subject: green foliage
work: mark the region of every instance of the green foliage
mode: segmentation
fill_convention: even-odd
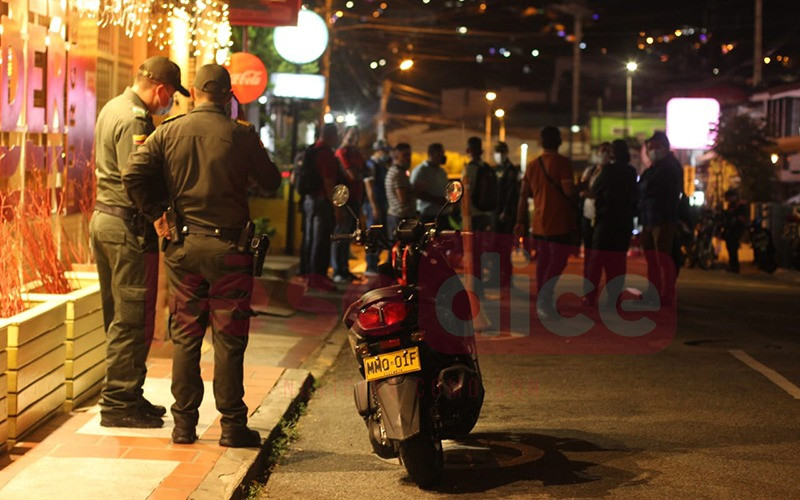
[[[247,52],[251,53],[259,57],[264,63],[269,74],[283,72],[292,73],[297,71],[296,65],[288,62],[281,58],[275,49],[274,44],[274,28],[252,27],[246,27],[248,42]],[[243,50],[242,41],[242,36],[244,27],[239,27],[233,30],[233,52],[240,52]],[[299,72],[315,74],[319,72],[319,66],[317,62],[313,62],[299,66]]]
[[[265,234],[269,236],[273,236],[276,230],[275,227],[270,225],[270,218],[265,216],[256,218],[253,221],[255,225],[255,234]]]
[[[755,119],[745,114],[722,116],[720,122],[716,129],[717,135],[715,143],[712,149],[718,156],[735,166],[741,178],[741,189],[746,199],[758,202],[771,201],[775,193],[776,175],[775,168],[770,159],[768,148],[773,144],[770,140],[767,128],[763,121]]]
[[[237,27],[233,30],[232,37],[233,41],[232,52],[243,52],[242,38],[244,29],[247,29],[247,52],[254,54],[261,59],[265,66],[269,75],[276,73],[292,73],[315,74],[319,73],[319,65],[318,61],[298,66],[284,60],[276,51],[274,45],[274,28],[252,27]],[[280,139],[276,139],[275,150],[272,155],[273,160],[278,166],[291,165],[293,160],[291,156],[291,136]],[[318,105],[300,102],[299,123],[316,122],[318,115]],[[271,129],[275,138],[275,127],[269,118],[265,107],[260,105],[260,123],[266,123]],[[288,103],[285,108],[286,112],[290,113]],[[302,146],[302,139],[297,146]],[[267,87],[271,89],[271,84]]]

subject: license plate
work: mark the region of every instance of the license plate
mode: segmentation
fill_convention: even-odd
[[[418,347],[412,347],[404,350],[381,354],[364,359],[364,370],[365,376],[368,381],[372,381],[394,376],[415,372],[421,370],[421,365]]]

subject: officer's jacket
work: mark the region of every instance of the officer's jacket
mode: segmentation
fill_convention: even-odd
[[[165,121],[131,156],[123,173],[123,182],[131,198],[150,220],[158,219],[171,201],[175,210],[186,222],[208,227],[237,229],[243,227],[250,216],[246,193],[249,178],[253,180],[263,189],[271,192],[280,186],[280,174],[261,143],[254,128],[245,122],[233,121],[221,107],[210,103],[205,103],[196,107],[191,113]],[[151,187],[162,175],[166,182],[171,200],[161,199]]]
[[[102,109],[97,120],[95,130],[95,157],[97,184],[97,201],[112,206],[129,207],[133,205],[122,184],[121,172],[131,153],[154,131],[154,125],[146,105],[131,88],[127,88],[124,93],[110,100]]]

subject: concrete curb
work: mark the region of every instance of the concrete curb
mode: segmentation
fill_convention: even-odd
[[[287,368],[264,399],[259,407],[249,419],[248,425],[267,437],[261,448],[228,448],[223,454],[195,491],[189,497],[190,499],[211,500],[242,498],[244,492],[242,486],[258,476],[267,466],[267,459],[272,446],[281,433],[280,423],[283,419],[291,417],[297,410],[300,403],[307,401],[311,394],[314,378],[308,370],[304,370]]]
[[[337,358],[341,350],[347,342],[348,328],[340,321],[335,328],[330,333],[323,343],[311,354],[301,366],[301,368],[310,371],[315,380],[320,380],[322,377],[333,364]]]

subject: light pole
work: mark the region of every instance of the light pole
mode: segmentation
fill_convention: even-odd
[[[625,127],[625,131],[626,137],[630,136],[630,126],[632,106],[632,81],[634,72],[638,69],[638,64],[633,61],[629,61],[626,66],[627,73],[626,74],[626,104]]]
[[[505,125],[504,121],[505,111],[502,109],[497,109],[494,114],[498,118],[500,126],[499,131],[499,141],[504,142],[506,133]]]
[[[485,138],[484,153],[485,151],[484,159],[487,160],[491,146],[491,128],[492,122],[491,113],[492,105],[493,101],[497,98],[497,94],[492,91],[488,91],[485,95],[487,103],[485,122]]]
[[[414,61],[410,59],[404,59],[397,68],[388,72],[383,75],[384,79],[382,84],[381,91],[380,109],[378,114],[377,125],[377,139],[385,139],[385,129],[388,118],[388,103],[393,87],[410,88],[410,87],[394,82],[388,79],[388,75],[397,70],[405,72],[411,69],[414,65]]]

